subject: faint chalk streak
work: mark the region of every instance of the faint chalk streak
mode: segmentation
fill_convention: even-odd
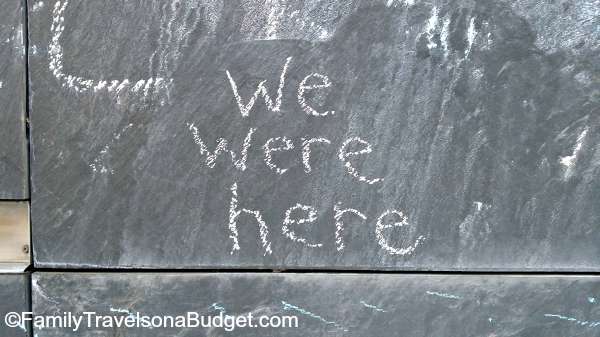
[[[301,314],[318,320],[328,325],[331,325],[335,327],[344,331],[349,331],[340,325],[337,323],[333,321],[329,321],[322,317],[309,311],[294,305],[288,303],[284,301],[281,301],[281,302],[283,306],[284,310],[288,310],[295,311]]]
[[[599,326],[600,326],[600,321],[582,321],[572,317],[565,316],[558,314],[544,314],[544,317],[567,321],[581,326],[586,326],[592,328]]]
[[[436,296],[449,299],[461,299],[461,297],[451,294],[437,292],[435,291],[426,291],[426,294],[434,296]]]
[[[374,305],[369,304],[364,301],[361,300],[360,303],[364,306],[378,312],[387,312],[387,311],[378,307]]]

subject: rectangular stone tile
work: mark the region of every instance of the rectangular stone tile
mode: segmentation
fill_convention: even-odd
[[[36,315],[70,315],[74,317],[84,312],[96,312],[94,316],[131,317],[139,321],[140,327],[120,328],[95,327],[96,318],[92,318],[92,327],[81,327],[77,332],[67,329],[39,328],[34,330],[38,337],[71,336],[332,336],[494,336],[530,337],[598,336],[600,328],[600,277],[570,276],[528,276],[473,275],[463,276],[412,274],[397,275],[387,274],[336,275],[332,274],[121,274],[87,274],[35,273],[33,277],[33,308]],[[221,328],[161,328],[158,318],[153,329],[143,327],[144,317],[188,315],[188,311],[217,317],[221,313],[232,316],[252,315],[257,325],[262,316],[298,316],[298,328],[239,328],[227,333]]]
[[[15,317],[8,315],[13,318],[6,318],[8,313],[15,313],[19,314],[31,311],[29,304],[29,284],[30,280],[29,275],[23,274],[0,274],[0,336],[5,337],[23,337],[30,336],[29,327],[27,324],[15,327],[10,327],[4,319],[8,319],[8,324],[12,324],[19,321],[12,321]]]
[[[0,69],[0,105],[2,109],[0,113],[0,199],[28,199],[28,174],[27,145],[25,119],[25,78],[26,74],[25,69],[24,19],[24,0],[4,0],[0,9]]]
[[[352,1],[346,0],[256,1],[195,0],[169,3],[145,0],[107,1],[29,1],[33,188],[32,219],[36,266],[45,267],[240,268],[318,268],[422,270],[600,270],[600,209],[598,84],[599,36],[593,0],[540,4],[538,0],[508,1]]]

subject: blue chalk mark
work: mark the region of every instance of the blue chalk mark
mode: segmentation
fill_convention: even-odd
[[[309,311],[294,305],[288,303],[284,301],[281,301],[284,310],[291,310],[307,316],[318,320],[328,325],[331,325],[335,327],[344,331],[348,331],[348,330],[344,328],[337,323],[333,321],[329,321],[322,317]]]
[[[378,307],[374,305],[369,304],[362,300],[359,302],[364,306],[378,312],[387,312],[387,311]]]
[[[452,294],[442,293],[434,291],[426,291],[426,294],[440,297],[450,299],[461,299],[461,297]]]
[[[582,321],[575,318],[562,315],[558,314],[544,314],[544,317],[553,318],[566,321],[582,326],[586,326],[592,328],[599,326],[600,326],[600,321]]]
[[[121,313],[125,314],[129,314],[131,313],[128,309],[116,308],[112,308],[112,306],[109,310],[111,311],[109,312]]]
[[[209,307],[215,310],[219,311],[224,314],[226,313],[226,311],[224,307],[222,306],[217,302],[215,302]]]
[[[596,298],[592,297],[588,297],[587,299],[589,303],[594,303],[596,302]]]

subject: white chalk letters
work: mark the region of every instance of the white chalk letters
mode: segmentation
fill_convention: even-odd
[[[321,214],[333,214],[333,226],[329,229],[334,239],[331,246],[340,254],[346,249],[345,235],[346,225],[352,223],[371,224],[378,244],[382,251],[390,255],[405,256],[413,254],[426,238],[415,234],[415,228],[409,224],[407,216],[401,211],[393,209],[383,211],[379,216],[369,221],[369,217],[358,209],[345,207],[340,203],[335,203],[332,213],[326,212]],[[266,138],[262,147],[263,161],[268,170],[280,176],[290,172],[311,174],[319,168],[318,162],[311,161],[311,151],[335,151],[331,147],[332,141],[324,137],[292,139],[285,136]],[[312,236],[304,233],[323,233],[323,218],[315,207],[297,202],[282,213],[281,234],[288,242],[309,249],[319,249],[327,246],[327,242],[315,242],[306,238]],[[258,227],[258,243],[266,256],[273,253],[268,222],[275,219],[264,219],[262,210],[242,208],[238,199],[238,185],[235,181],[230,189],[229,217],[228,228],[232,245],[231,254],[241,250],[238,223],[245,221]],[[281,112],[285,102],[285,91],[288,72],[293,59],[288,56],[279,75],[279,83],[275,94],[270,94],[267,88],[267,80],[260,81],[252,95],[247,99],[242,98],[238,84],[229,70],[225,71],[236,103],[242,118],[248,118],[260,97],[263,99],[268,112]],[[368,176],[366,165],[360,165],[358,157],[367,162],[371,160],[367,155],[373,152],[371,143],[359,137],[352,136],[344,140],[337,149],[337,159],[341,163],[339,171],[353,178],[356,182],[371,185],[384,182],[384,178]],[[249,129],[240,149],[237,153],[229,149],[228,140],[219,137],[212,153],[201,138],[199,129],[193,124],[188,124],[188,128],[206,161],[206,167],[214,169],[220,155],[229,152],[233,166],[242,172],[248,168],[248,154],[253,142],[254,127]],[[316,97],[306,93],[333,87],[329,76],[317,73],[311,73],[303,78],[298,85],[297,94],[297,102],[301,111],[309,118],[322,118],[334,116],[335,111],[314,107],[314,101],[309,103],[309,99]],[[289,155],[298,156],[302,165],[291,166],[282,164],[284,151]],[[396,235],[390,236],[393,229],[397,231]],[[391,239],[399,236],[403,239],[395,240]]]
[[[317,209],[312,206],[299,203],[285,210],[281,229],[283,236],[291,241],[309,248],[319,248],[324,247],[324,243],[314,243],[296,233],[293,227],[303,225],[309,230],[319,225]],[[394,247],[386,237],[384,231],[409,226],[408,219],[400,210],[386,210],[377,219],[375,226],[375,232],[378,244],[387,254],[404,256],[412,254],[426,239],[422,236],[417,236],[413,244],[402,247]],[[240,249],[238,226],[238,217],[243,213],[249,215],[258,225],[260,242],[264,250],[264,255],[272,254],[271,245],[269,238],[269,227],[263,218],[260,210],[252,210],[244,208],[239,209],[238,191],[237,182],[231,186],[231,196],[228,227],[233,244],[231,254]],[[351,208],[343,208],[338,202],[333,209],[333,216],[335,224],[334,233],[336,250],[341,253],[345,248],[344,237],[344,227],[343,218],[349,219],[352,215],[364,222],[369,218],[359,210]],[[388,223],[392,217],[399,218],[396,222]],[[402,241],[411,241],[407,239]]]
[[[261,81],[246,104],[240,95],[237,83],[228,69],[225,71],[241,114],[244,117],[248,117],[258,98],[262,96],[265,102],[267,109],[273,112],[280,112],[283,99],[283,93],[286,82],[286,76],[293,57],[288,57],[283,67],[279,80],[279,85],[277,89],[277,95],[274,101],[271,97],[266,86],[266,80]],[[327,111],[320,113],[308,104],[305,93],[310,90],[329,88],[332,84],[328,76],[316,73],[314,73],[305,77],[298,86],[298,103],[304,112],[309,115],[316,116],[324,116],[333,115],[335,111]]]
[[[238,203],[237,183],[234,183],[231,188],[232,197],[230,202],[229,219],[230,238],[232,239],[233,243],[231,254],[240,249],[237,226],[237,218],[243,213],[253,216],[258,224],[259,230],[259,236],[265,252],[263,255],[272,254],[271,245],[268,239],[269,231],[267,226],[259,210],[251,210],[243,208],[239,210]]]
[[[250,99],[247,104],[244,104],[238,90],[237,84],[228,70],[225,71],[233,91],[233,93],[241,113],[243,117],[248,117],[250,112],[259,96],[259,95],[263,97],[268,108],[270,110],[274,112],[279,112],[282,102],[283,91],[285,83],[285,77],[287,73],[289,64],[293,58],[288,57],[282,71],[275,101],[272,100],[268,92],[268,89],[265,87],[266,79],[258,84],[258,88]]]

